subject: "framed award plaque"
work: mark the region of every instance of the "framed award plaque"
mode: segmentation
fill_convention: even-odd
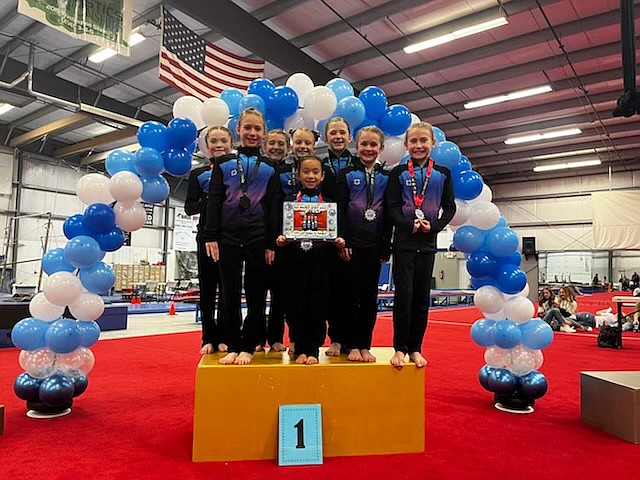
[[[283,207],[283,235],[290,240],[335,240],[337,237],[337,204],[332,202],[324,202],[320,203],[308,202],[284,202]]]

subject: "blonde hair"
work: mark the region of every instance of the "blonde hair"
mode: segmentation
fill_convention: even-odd
[[[273,129],[268,131],[264,137],[263,143],[264,141],[265,145],[271,135],[280,135],[284,136],[287,147],[289,146],[290,142],[290,135],[285,131],[281,129]]]
[[[430,123],[421,121],[411,125],[408,128],[405,135],[405,144],[407,140],[410,133],[415,130],[424,129],[428,130],[430,132],[432,140],[436,141],[435,140],[434,131],[433,132],[433,127]]]
[[[261,119],[263,127],[263,130],[266,130],[266,122],[264,116],[260,111],[255,108],[251,107],[244,110],[239,114],[238,123],[238,128],[241,126],[244,119],[247,115],[255,115],[259,117]]]
[[[363,132],[370,132],[375,134],[379,137],[380,145],[383,146],[384,144],[384,134],[381,129],[375,126],[371,125],[370,126],[366,126],[361,128],[357,133],[355,143],[358,144],[360,137]]]
[[[319,139],[319,134],[317,131],[304,127],[300,127],[302,128],[298,128],[289,130],[289,133],[292,140],[293,140],[294,135],[298,132],[307,132],[311,133],[316,143]]]
[[[207,131],[205,135],[205,142],[208,142],[209,136],[209,135],[212,131],[219,130],[225,132],[229,137],[231,145],[233,142],[233,135],[230,129],[224,126],[214,125],[216,126],[211,126]]]
[[[327,138],[329,129],[331,124],[339,122],[343,122],[346,125],[349,135],[351,135],[351,130],[349,124],[344,118],[340,117],[331,117],[327,122],[324,129],[325,139]]]

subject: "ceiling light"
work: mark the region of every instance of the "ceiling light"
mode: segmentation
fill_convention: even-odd
[[[600,165],[601,163],[600,159],[589,160],[566,163],[554,164],[539,166],[534,167],[534,172],[545,172],[549,171],[565,169],[592,166]]]
[[[409,45],[403,49],[405,53],[409,54],[455,40],[461,38],[478,33],[507,24],[508,24],[507,18],[502,16],[495,19],[465,28],[457,30],[451,33],[447,34],[428,40]]]
[[[544,140],[560,137],[575,135],[581,134],[583,132],[578,128],[570,128],[572,129],[567,129],[535,134],[526,135],[524,136],[507,138],[504,143],[508,145]]]
[[[1,105],[0,103],[0,115],[5,113],[9,111],[14,108],[14,106],[10,104],[6,103],[2,103]]]
[[[556,158],[571,156],[585,155],[589,154],[593,154],[597,153],[597,150],[593,148],[587,149],[556,153],[543,155],[533,156],[530,158],[533,160],[542,160]]]
[[[477,108],[494,104],[513,100],[545,93],[552,91],[551,85],[546,85],[544,86],[521,90],[506,94],[474,101],[464,104],[464,108],[467,109]]]
[[[118,53],[114,50],[109,48],[102,48],[94,54],[89,57],[89,61],[96,63],[100,63],[114,56]],[[135,32],[130,35],[129,44],[131,47],[140,43],[147,38],[139,32]]]

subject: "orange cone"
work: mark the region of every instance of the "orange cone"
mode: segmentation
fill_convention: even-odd
[[[172,301],[170,305],[170,306],[169,310],[168,315],[176,315],[176,313],[175,302]]]
[[[134,305],[138,302],[136,302],[136,298],[133,294],[131,297],[130,303],[133,305]]]

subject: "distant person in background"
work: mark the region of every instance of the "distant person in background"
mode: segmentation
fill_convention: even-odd
[[[591,331],[592,327],[580,324],[576,319],[576,314],[578,306],[573,289],[569,286],[564,286],[559,289],[555,302],[564,318],[565,324],[574,329],[578,329],[587,331]],[[562,331],[568,331],[568,328],[563,329],[561,328]]]
[[[598,273],[597,272],[593,278],[592,283],[593,286],[597,286],[600,285],[600,281]]]
[[[633,286],[636,287],[640,286],[640,275],[636,272],[634,272],[631,279]]]

